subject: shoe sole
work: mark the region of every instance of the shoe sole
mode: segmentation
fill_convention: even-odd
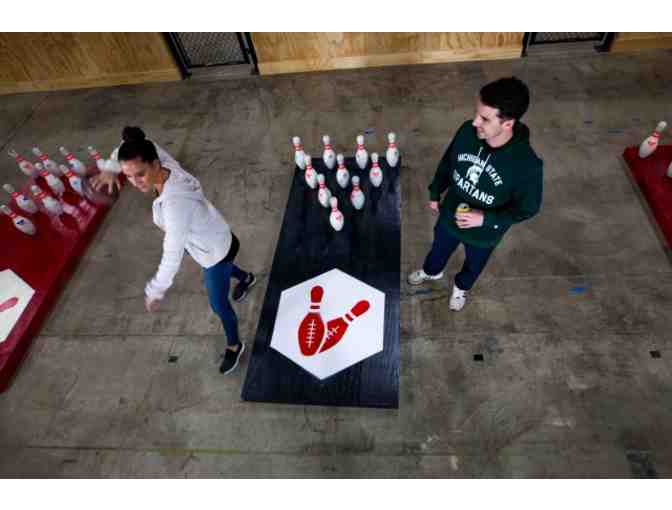
[[[230,373],[236,369],[243,354],[245,350],[245,343],[241,342],[241,345],[240,352],[234,364],[231,368],[224,372],[222,372],[222,375],[226,375]]]
[[[241,302],[247,295],[249,291],[257,282],[256,275],[253,280],[249,285],[245,291],[241,296],[240,298],[236,299],[234,299],[234,302]]]
[[[443,273],[440,273],[440,274],[433,277],[423,278],[422,280],[415,282],[411,281],[410,278],[407,278],[407,282],[411,285],[419,285],[425,282],[426,281],[431,281],[438,280],[442,278],[443,278]]]

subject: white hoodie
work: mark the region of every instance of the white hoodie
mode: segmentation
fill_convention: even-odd
[[[164,184],[163,192],[153,201],[153,222],[165,232],[163,244],[163,254],[156,275],[146,284],[145,293],[150,300],[161,299],[172,284],[181,264],[185,249],[198,264],[205,268],[212,267],[226,257],[231,246],[232,236],[229,225],[213,205],[205,198],[199,181],[180,166],[178,162],[154,142],[162,166],[170,171],[170,176]],[[117,149],[111,154],[111,159],[116,159]]]

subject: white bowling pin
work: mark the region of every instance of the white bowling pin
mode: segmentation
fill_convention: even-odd
[[[341,188],[345,189],[348,185],[350,178],[349,173],[344,163],[344,158],[343,154],[337,154],[336,159],[338,164],[338,168],[336,174],[336,178],[337,182]]]
[[[57,177],[51,173],[45,170],[40,163],[36,163],[35,166],[38,170],[40,176],[44,178],[50,188],[56,195],[61,196],[65,191],[65,187],[62,181]]]
[[[90,146],[87,148],[90,158],[94,160],[99,171],[105,171],[105,161],[106,161],[94,147]]]
[[[391,131],[388,135],[388,148],[386,152],[386,158],[387,162],[390,167],[396,167],[399,160],[399,151],[396,145],[396,134]]]
[[[9,184],[4,184],[3,187],[4,190],[11,195],[18,207],[29,214],[33,214],[37,212],[38,208],[34,201],[27,197],[22,193],[17,192],[14,187]]]
[[[35,225],[31,221],[24,217],[17,214],[5,205],[1,205],[0,209],[5,215],[9,216],[16,228],[22,232],[29,235],[34,235],[36,231]]]
[[[356,162],[360,169],[363,170],[366,168],[368,161],[368,153],[364,146],[364,135],[359,135],[356,137],[357,147],[355,155]]]
[[[31,191],[35,199],[42,203],[48,214],[54,216],[60,216],[63,212],[63,208],[60,202],[49,195],[39,187],[36,185],[31,185]]]
[[[331,144],[330,135],[324,135],[323,138],[324,151],[323,152],[323,160],[325,164],[329,170],[333,170],[335,166],[336,160],[336,154]]]
[[[672,178],[672,162],[671,160],[670,164],[667,169],[666,174],[668,177]]]
[[[305,158],[306,155],[303,148],[300,136],[294,136],[292,139],[292,143],[294,148],[295,154],[295,162],[296,166],[302,170],[305,170],[306,165]]]
[[[370,180],[371,184],[375,187],[379,187],[382,183],[383,177],[382,171],[379,165],[379,158],[378,154],[374,152],[371,155],[372,166],[369,175]]]
[[[41,163],[47,171],[56,175],[59,175],[59,172],[57,163],[49,158],[47,154],[45,154],[37,147],[33,147],[32,150],[33,154],[39,158]]]
[[[317,174],[313,168],[312,163],[312,159],[310,155],[306,155],[304,161],[305,159],[305,163],[306,169],[305,167],[304,177],[307,184],[310,188],[315,189],[317,186]]]
[[[65,175],[68,180],[68,182],[73,190],[80,196],[84,196],[82,181],[80,177],[71,170],[67,169],[66,168]]]
[[[330,213],[330,223],[334,230],[339,231],[343,228],[344,223],[344,219],[342,214],[338,208],[338,199],[335,197],[331,197],[329,202],[333,212]]]
[[[350,195],[350,199],[352,204],[355,209],[360,210],[364,207],[365,201],[365,196],[359,186],[360,181],[358,176],[352,176],[352,183],[353,189]]]
[[[644,140],[641,144],[639,148],[639,158],[646,158],[654,152],[658,146],[661,134],[665,129],[667,125],[666,121],[662,121],[657,124],[654,132]]]
[[[10,149],[7,154],[15,159],[21,171],[27,176],[32,178],[37,177],[38,173],[33,164],[15,151]]]
[[[319,185],[318,196],[318,200],[321,205],[326,208],[330,207],[329,206],[329,201],[331,197],[331,192],[326,186],[325,182],[325,178],[323,174],[317,174],[317,180]]]
[[[65,147],[62,146],[58,149],[65,158],[67,162],[75,173],[81,176],[85,176],[87,172],[86,167],[80,160],[76,158],[72,152],[68,151]]]

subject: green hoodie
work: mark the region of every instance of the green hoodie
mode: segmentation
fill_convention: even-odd
[[[504,145],[497,148],[490,147],[487,142],[478,138],[471,121],[467,121],[459,129],[440,162],[436,173],[429,187],[431,201],[439,201],[442,193],[448,190],[440,207],[439,225],[466,243],[481,247],[495,247],[512,224],[524,221],[534,216],[540,209],[542,198],[543,162],[529,145],[529,128],[519,121],[514,124],[513,137]],[[471,208],[484,210],[484,224],[480,227],[461,229],[455,223],[455,210],[460,202],[466,202]]]

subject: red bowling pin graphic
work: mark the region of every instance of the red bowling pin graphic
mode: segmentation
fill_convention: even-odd
[[[312,356],[317,352],[323,339],[325,331],[325,326],[322,318],[320,314],[320,309],[324,291],[322,287],[318,285],[313,287],[310,292],[311,298],[311,303],[309,311],[300,324],[298,332],[298,339],[301,352],[305,356]]]
[[[336,319],[330,320],[327,324],[327,333],[319,352],[322,353],[334,346],[341,340],[347,331],[351,323],[358,317],[359,317],[369,310],[370,306],[369,302],[365,300],[361,300],[355,304],[350,311],[343,316]]]
[[[12,308],[18,303],[19,299],[17,297],[13,297],[8,299],[2,303],[0,303],[0,312],[3,312]]]

